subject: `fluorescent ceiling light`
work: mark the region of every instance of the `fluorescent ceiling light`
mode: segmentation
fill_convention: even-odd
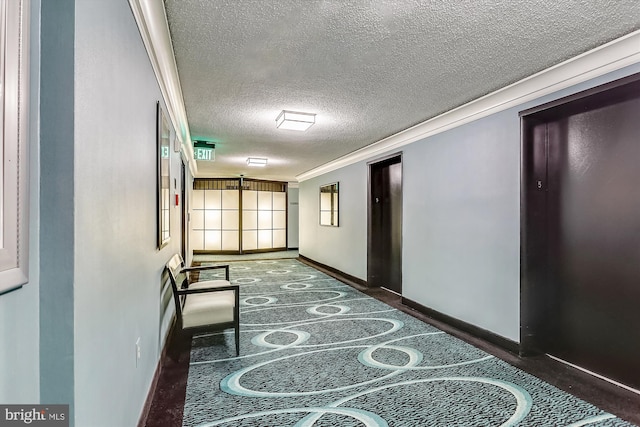
[[[251,157],[247,158],[247,165],[250,166],[256,166],[263,167],[267,165],[267,159],[265,158],[254,158]]]
[[[298,112],[283,110],[276,119],[276,127],[280,129],[294,130],[301,131],[305,131],[311,126],[315,123],[315,114]]]

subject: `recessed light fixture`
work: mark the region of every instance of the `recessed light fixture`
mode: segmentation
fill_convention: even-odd
[[[299,112],[295,112],[291,111],[283,110],[276,119],[276,127],[280,129],[294,130],[301,131],[305,131],[311,126],[315,123],[315,118],[316,114]]]
[[[263,167],[267,165],[267,158],[258,158],[250,157],[248,158],[247,159],[247,165],[250,166],[254,166]]]

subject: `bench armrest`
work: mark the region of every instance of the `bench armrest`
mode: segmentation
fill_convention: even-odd
[[[228,269],[230,265],[215,265],[213,266],[204,266],[186,267],[181,270],[182,271],[192,271],[201,270],[216,269],[223,268]]]
[[[214,266],[202,266],[190,267],[186,267],[181,270],[181,272],[191,272],[207,270],[218,269],[224,268],[225,270],[225,278],[228,282],[229,280],[229,265],[218,265]]]
[[[239,285],[227,285],[229,286],[212,287],[208,288],[186,289],[181,289],[176,292],[180,295],[196,294],[201,293],[215,292],[231,290],[239,293]]]

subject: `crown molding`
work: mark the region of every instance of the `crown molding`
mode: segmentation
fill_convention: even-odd
[[[358,162],[379,156],[401,147],[459,126],[533,100],[560,90],[633,64],[640,62],[640,30],[627,35],[577,56],[468,103],[400,132],[325,164],[296,176],[297,181],[301,182]]]
[[[181,148],[187,159],[192,176],[197,176],[197,165],[194,159],[194,155],[182,92],[169,31],[163,0],[128,0],[156,77],[166,106],[177,137],[181,143]]]

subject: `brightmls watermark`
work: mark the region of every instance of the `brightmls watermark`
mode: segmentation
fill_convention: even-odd
[[[0,405],[0,427],[32,426],[39,427],[69,427],[69,405],[55,404],[57,405]]]

